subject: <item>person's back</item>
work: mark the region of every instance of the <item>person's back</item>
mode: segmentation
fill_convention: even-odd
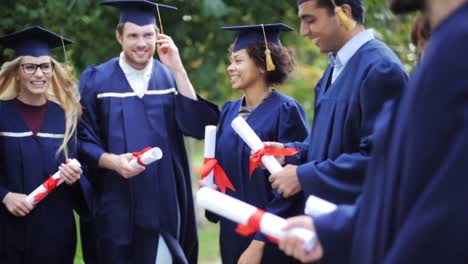
[[[468,3],[464,5],[435,29],[431,42],[426,51],[425,56],[409,83],[408,92],[397,108],[389,128],[381,138],[386,139],[379,142],[375,156],[375,161],[369,171],[368,192],[362,197],[359,217],[356,226],[352,259],[354,263],[394,263],[466,263],[468,259],[468,247],[466,240],[468,213],[459,206],[468,203],[468,196],[466,192],[468,167],[466,162],[465,153],[468,146],[468,95],[466,90],[468,84],[466,60],[468,60],[468,24],[464,23],[468,14]]]

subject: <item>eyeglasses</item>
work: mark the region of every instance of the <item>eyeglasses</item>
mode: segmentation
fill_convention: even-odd
[[[20,65],[22,68],[24,73],[30,75],[31,75],[35,74],[38,68],[40,68],[43,74],[48,74],[52,73],[54,69],[54,65],[52,62],[48,62],[48,63],[37,64],[29,63],[25,63]]]

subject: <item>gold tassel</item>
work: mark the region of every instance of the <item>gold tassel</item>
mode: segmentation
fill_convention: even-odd
[[[347,31],[351,31],[355,27],[357,23],[352,18],[348,17],[344,11],[343,11],[342,7],[337,5],[335,1],[336,0],[332,0],[332,3],[335,7],[334,11],[335,13],[338,17],[341,23]]]
[[[269,50],[267,40],[265,31],[264,26],[265,25],[261,24],[264,37],[265,43],[265,48],[266,66],[266,70],[269,71],[273,71],[277,68],[276,67],[273,62],[271,55],[271,51]]]
[[[266,61],[266,67],[267,71],[273,71],[277,68],[276,67],[273,62],[271,55],[271,52],[268,47],[267,47],[265,51]]]
[[[346,15],[340,6],[336,6],[335,9],[335,14],[339,17],[340,23],[344,26],[347,31],[351,31],[356,25],[356,21],[355,21]]]
[[[159,21],[160,30],[163,35],[164,33],[163,24],[161,18],[159,9],[159,5],[157,4],[156,3],[158,17]]]

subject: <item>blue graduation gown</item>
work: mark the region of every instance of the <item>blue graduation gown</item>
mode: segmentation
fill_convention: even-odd
[[[255,206],[284,217],[301,213],[303,198],[302,193],[289,199],[282,199],[280,194],[273,190],[268,180],[269,172],[259,168],[255,170],[250,178],[249,173],[249,158],[251,154],[251,150],[232,128],[231,123],[238,115],[242,99],[225,103],[222,109],[220,123],[217,136],[216,157],[236,189],[236,191],[227,190],[227,194]],[[293,99],[274,91],[248,116],[247,122],[261,139],[263,141],[287,142],[306,139],[308,127],[304,111],[300,105]],[[221,217],[220,222],[220,249],[223,263],[236,263],[241,255],[247,248],[255,236],[243,237],[235,232],[237,224]],[[288,263],[289,259],[279,250],[276,244],[266,243],[262,263]],[[213,221],[219,220],[214,214],[207,213],[207,217]],[[257,234],[254,238],[268,242],[264,236]]]
[[[324,247],[326,258],[332,263],[468,263],[468,245],[466,235],[468,231],[468,212],[465,207],[468,202],[468,165],[466,154],[468,147],[468,80],[467,76],[468,44],[468,3],[466,3],[434,30],[431,41],[402,98],[393,115],[383,116],[390,119],[390,124],[378,134],[374,158],[369,166],[369,173],[360,202],[354,210],[342,208],[333,214],[316,219],[317,230]]]
[[[183,135],[199,138],[203,138],[205,125],[216,124],[220,115],[217,107],[200,98],[196,101],[177,94],[176,82],[169,70],[158,61],[154,60],[153,70],[146,95],[142,99],[135,95],[118,63],[118,57],[100,65],[89,67],[83,74],[80,83],[83,109],[83,118],[79,126],[80,154],[87,163],[96,193],[95,216],[99,258],[110,263],[154,263],[159,235],[163,236],[173,256],[175,262],[185,262],[185,255],[190,263],[196,263],[198,247],[190,175]],[[145,171],[131,179],[125,179],[115,172],[97,168],[99,158],[105,152],[117,154],[138,151],[148,146],[156,146],[162,149],[163,153],[162,159],[146,167]]]
[[[73,263],[76,245],[76,233],[73,208],[79,209],[80,205],[80,184],[69,186],[64,183],[59,186],[40,202],[35,207],[26,217],[17,217],[10,214],[4,205],[0,206],[0,263]],[[44,182],[49,176],[57,171],[60,164],[64,162],[63,154],[56,156],[56,151],[62,143],[65,130],[65,116],[61,106],[49,101],[43,123],[38,134],[34,135],[27,126],[23,119],[16,109],[15,100],[0,101],[0,197],[2,201],[8,192],[22,193],[27,195]],[[71,140],[69,144],[69,157],[76,157],[76,141]]]
[[[287,159],[288,160],[300,159],[303,164],[298,167],[297,172],[302,189],[306,196],[313,194],[336,203],[352,203],[361,191],[374,138],[374,122],[384,103],[399,96],[407,80],[407,76],[395,54],[383,42],[372,40],[362,46],[349,61],[347,65],[335,81],[330,87],[326,88],[326,84],[331,74],[331,65],[327,67],[324,75],[315,87],[316,95],[314,121],[308,138],[302,143],[297,142],[287,145],[296,147],[302,150],[296,157]]]

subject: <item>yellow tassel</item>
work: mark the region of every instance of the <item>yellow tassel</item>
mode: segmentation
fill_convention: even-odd
[[[271,51],[267,47],[265,51],[266,61],[266,67],[267,71],[273,71],[277,68],[276,67],[273,62],[271,55]]]
[[[344,26],[347,31],[351,31],[356,25],[356,21],[346,15],[340,6],[336,6],[335,9],[335,14],[339,17],[340,23]]]

